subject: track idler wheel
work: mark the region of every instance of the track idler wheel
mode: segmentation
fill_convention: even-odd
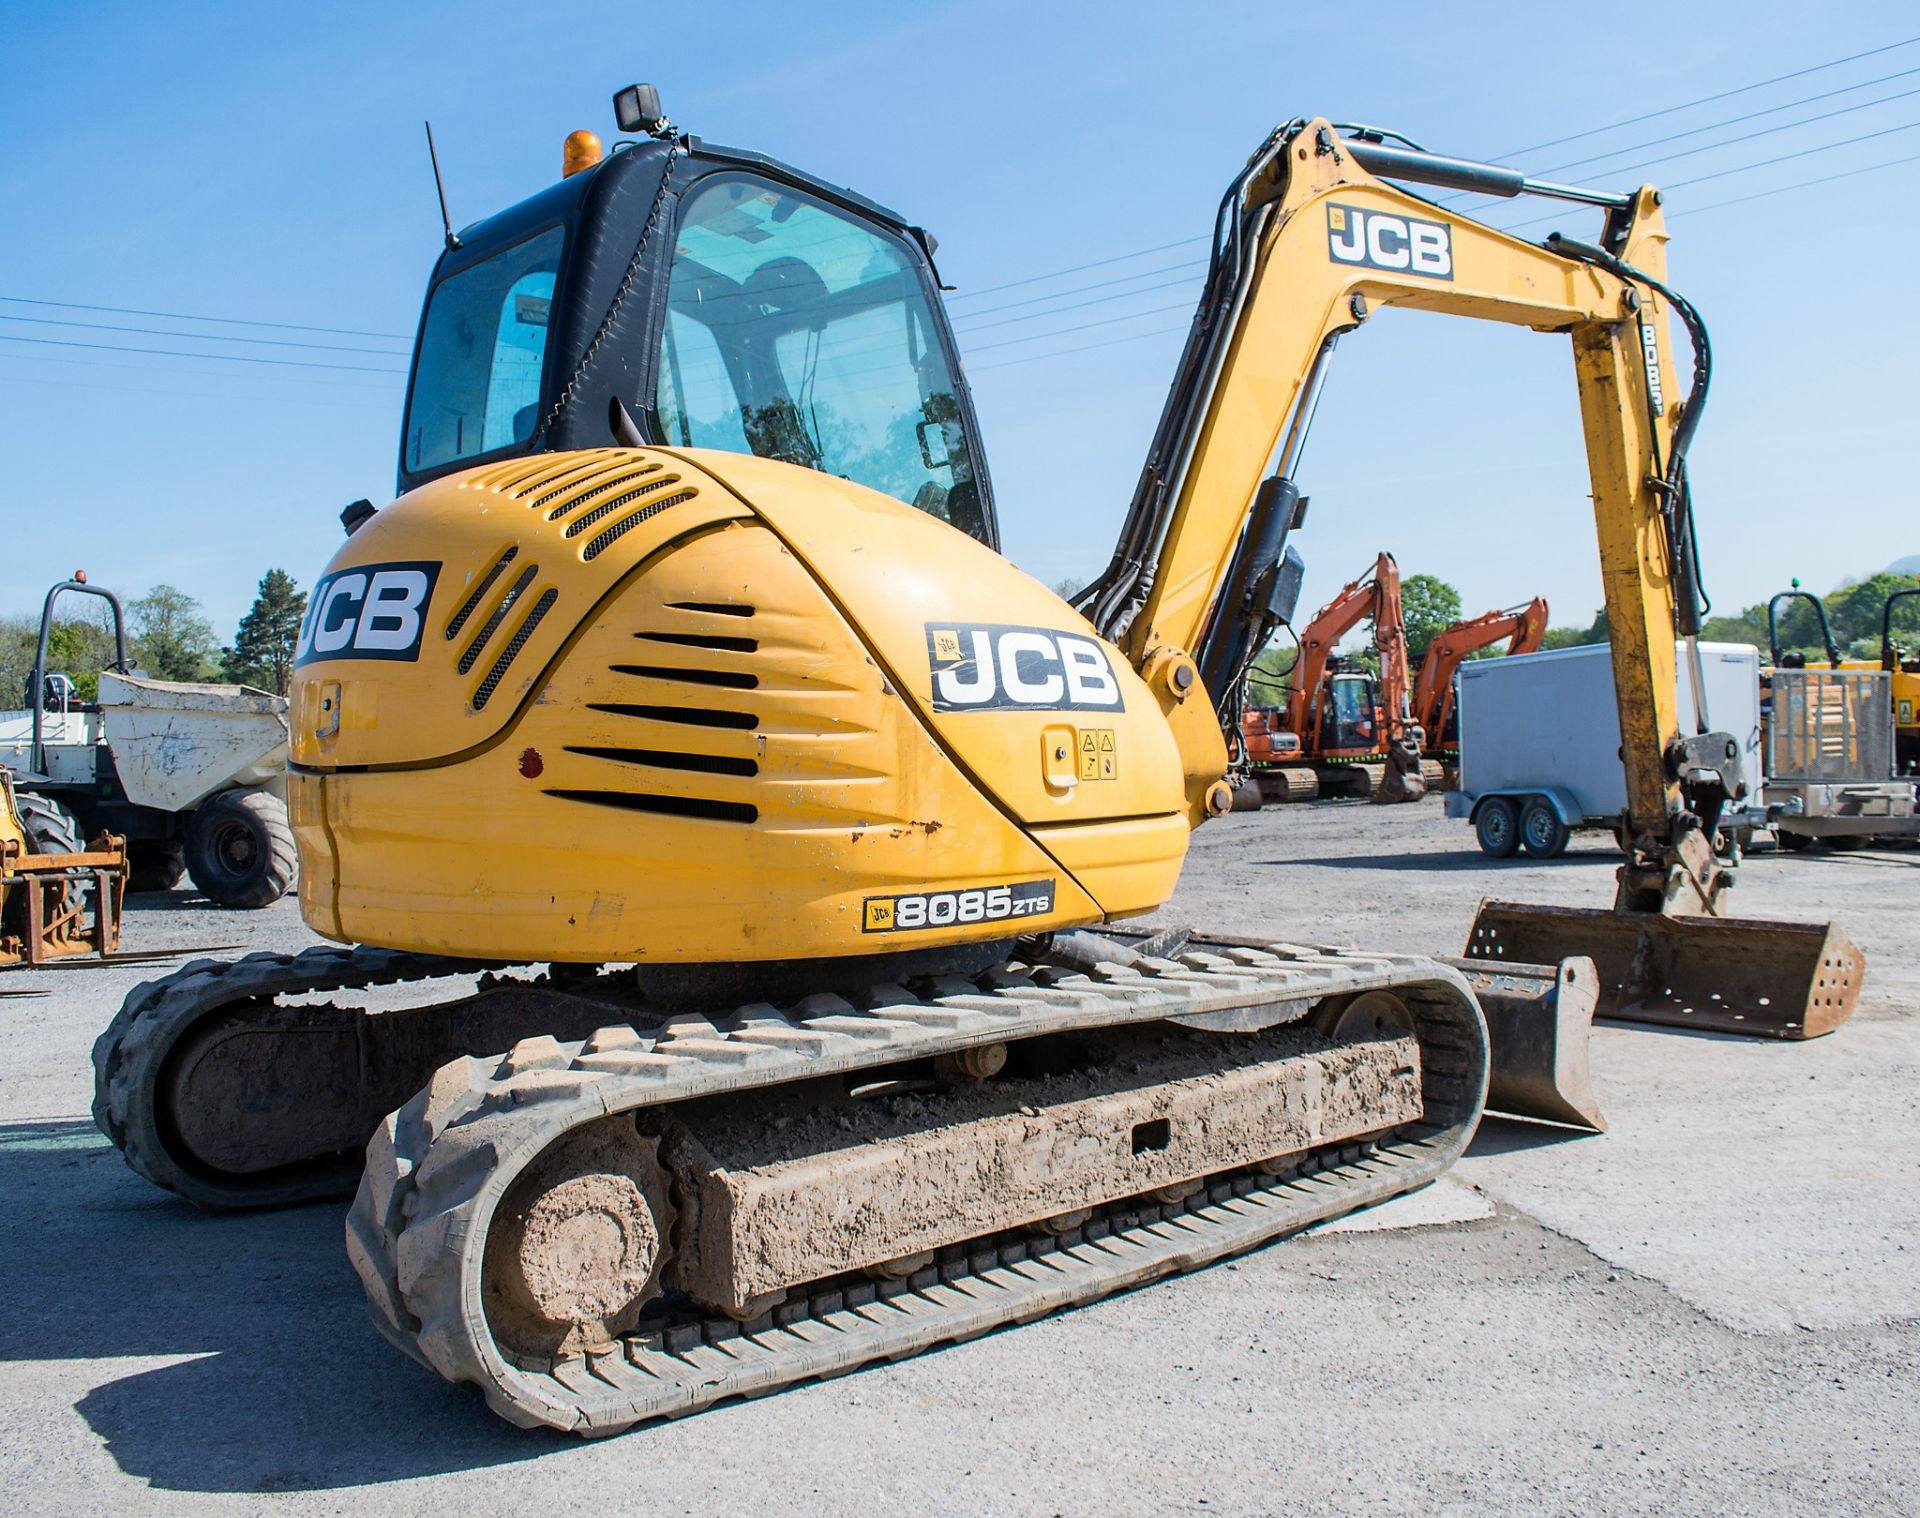
[[[494,1217],[486,1248],[483,1289],[488,1319],[498,1340],[511,1356],[537,1360],[608,1347],[633,1327],[658,1290],[661,1273],[670,1254],[674,1209],[656,1141],[638,1134],[629,1118],[611,1118],[568,1132],[539,1157],[508,1194]]]

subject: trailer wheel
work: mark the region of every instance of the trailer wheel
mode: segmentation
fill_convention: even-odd
[[[1557,858],[1565,852],[1570,836],[1570,830],[1551,803],[1545,797],[1533,797],[1527,803],[1520,818],[1520,833],[1525,850],[1534,857],[1544,859]]]
[[[171,891],[186,874],[186,863],[183,844],[172,841],[147,841],[128,845],[129,870],[127,890],[134,893]]]
[[[262,908],[281,898],[294,883],[297,853],[284,805],[268,791],[255,789],[224,791],[200,806],[189,819],[186,840],[186,867],[196,887],[217,905],[248,909]]]
[[[1483,852],[1492,858],[1509,858],[1517,851],[1520,842],[1518,813],[1512,800],[1506,797],[1493,797],[1482,802],[1474,817],[1476,838]]]
[[[1776,848],[1789,852],[1802,852],[1811,848],[1815,841],[1814,836],[1784,828],[1776,828],[1775,835]]]

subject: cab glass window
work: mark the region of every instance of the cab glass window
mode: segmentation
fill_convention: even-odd
[[[988,535],[951,372],[917,264],[895,239],[814,198],[748,175],[725,175],[701,183],[688,197],[677,234],[658,372],[659,421],[667,443],[750,452],[856,481],[905,501],[984,540]]]
[[[551,308],[565,230],[556,226],[442,280],[431,293],[419,347],[404,444],[404,467],[409,474],[529,442],[537,422]]]

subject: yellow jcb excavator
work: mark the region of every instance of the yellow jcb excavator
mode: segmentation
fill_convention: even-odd
[[[762,157],[678,134],[643,86],[616,96],[626,144],[569,143],[568,178],[447,240],[419,324],[394,505],[349,517],[350,537],[314,587],[299,647],[291,790],[307,922],[344,946],[195,966],[135,991],[96,1047],[98,1121],[140,1172],[208,1207],[245,1207],[353,1189],[347,1247],[386,1337],[516,1422],[599,1432],[955,1340],[1214,1260],[1427,1182],[1468,1143],[1487,1092],[1489,1012],[1540,964],[1640,937],[1654,956],[1586,991],[1656,1000],[1700,977],[1776,1028],[1850,1002],[1860,957],[1835,931],[1719,920],[1725,871],[1704,842],[1733,770],[1721,737],[1680,733],[1670,681],[1676,622],[1692,627],[1684,446],[1700,411],[1698,383],[1676,428],[1665,324],[1664,245],[1658,194],[1573,191],[1303,119],[1264,140],[1222,197],[1204,295],[1111,564],[1073,610],[1000,557],[993,496],[925,234],[873,202]],[[1475,980],[1434,958],[1296,943],[1283,903],[1267,940],[1114,927],[1169,901],[1194,827],[1229,808],[1228,749],[1246,662],[1292,605],[1296,461],[1335,342],[1394,304],[1568,335],[1583,407],[1628,763],[1630,859],[1615,912],[1552,914],[1543,944],[1515,948],[1539,914],[1481,924]],[[1600,243],[1524,243],[1387,182],[1569,197],[1605,211]],[[455,991],[400,1013],[359,1010],[368,988],[457,975]],[[1813,965],[1844,965],[1854,981],[1814,991]]]

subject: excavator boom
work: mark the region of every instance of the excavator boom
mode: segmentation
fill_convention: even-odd
[[[1537,652],[1544,638],[1549,614],[1546,599],[1537,597],[1525,605],[1488,613],[1454,624],[1434,637],[1422,657],[1412,699],[1413,712],[1429,746],[1446,746],[1454,711],[1454,675],[1467,656],[1506,639],[1508,656]]]
[[[1469,935],[1469,956],[1547,959],[1590,951],[1600,968],[1600,1013],[1683,1020],[1704,1018],[1753,934],[1715,931],[1731,872],[1712,847],[1719,812],[1742,793],[1735,739],[1710,730],[1696,648],[1700,602],[1686,457],[1704,410],[1711,359],[1704,323],[1666,281],[1667,232],[1656,189],[1614,194],[1528,181],[1514,171],[1439,157],[1315,120],[1282,126],[1250,160],[1221,205],[1203,299],[1112,561],[1078,603],[1138,664],[1195,651],[1226,722],[1233,721],[1239,677],[1286,611],[1273,592],[1302,497],[1295,473],[1337,343],[1391,306],[1529,328],[1569,338],[1582,419],[1621,730],[1626,800],[1620,831],[1627,850],[1611,914],[1528,916],[1510,907]],[[1398,187],[1392,180],[1511,196],[1525,193],[1601,206],[1605,225],[1594,245],[1555,233],[1533,244]],[[1766,994],[1743,998],[1737,1017],[1748,1031],[1805,1036],[1828,929],[1809,929],[1805,949],[1765,959],[1779,977]],[[1682,732],[1672,671],[1678,639],[1685,638],[1700,732]],[[1684,398],[1675,397],[1669,313],[1685,322],[1693,352],[1693,382]],[[1847,1010],[1856,996],[1861,960],[1851,945],[1841,956]],[[1665,923],[1657,939],[1640,930],[1649,919],[1700,919]],[[1688,973],[1672,970],[1677,945]],[[1772,942],[1794,933],[1772,924]]]

